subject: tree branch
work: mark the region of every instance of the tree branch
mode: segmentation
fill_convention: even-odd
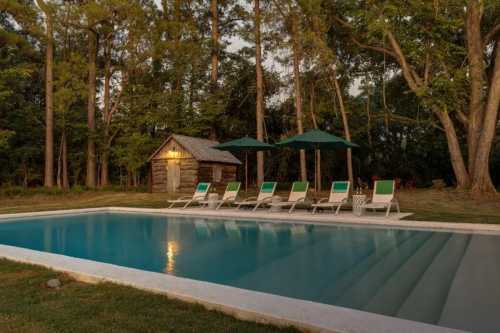
[[[381,47],[369,45],[362,43],[355,38],[356,37],[351,36],[351,40],[357,45],[362,48],[372,50],[379,52],[384,53],[388,55],[397,59],[397,55],[393,52],[388,49]]]
[[[497,33],[498,34],[500,31],[500,23],[499,23],[496,25],[484,36],[483,41],[483,47],[486,47],[488,43],[494,39]]]

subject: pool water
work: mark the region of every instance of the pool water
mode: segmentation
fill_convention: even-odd
[[[0,223],[0,244],[16,246],[183,277],[311,301],[352,308],[375,313],[477,332],[493,332],[500,326],[500,236],[395,229],[260,222],[110,213],[94,213],[68,216],[31,218]]]

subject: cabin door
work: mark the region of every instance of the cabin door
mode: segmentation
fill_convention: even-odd
[[[171,159],[173,160],[168,160],[167,165],[167,192],[171,193],[176,192],[177,192],[180,186],[180,161]]]

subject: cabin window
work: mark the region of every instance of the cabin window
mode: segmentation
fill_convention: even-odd
[[[214,165],[212,168],[212,180],[214,183],[218,183],[222,182],[222,167],[220,166]]]

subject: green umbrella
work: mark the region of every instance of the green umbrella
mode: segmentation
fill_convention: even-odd
[[[245,191],[249,190],[248,189],[248,151],[262,151],[269,150],[275,148],[275,146],[271,144],[265,143],[247,136],[242,138],[241,138],[213,146],[213,148],[225,151],[238,152],[245,151]]]
[[[302,134],[291,137],[280,142],[275,145],[282,147],[288,147],[296,149],[327,149],[350,148],[355,148],[359,146],[351,142],[326,132],[319,130],[315,129]]]
[[[337,149],[356,148],[358,145],[326,132],[316,129],[297,135],[284,140],[276,144],[279,147],[288,147],[296,149],[313,149],[317,150],[326,149],[330,150]],[[316,187],[318,183],[318,173],[317,166],[316,164],[315,174]],[[315,158],[315,165],[317,162]]]

